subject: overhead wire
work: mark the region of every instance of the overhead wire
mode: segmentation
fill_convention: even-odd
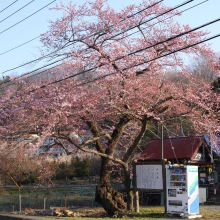
[[[21,44],[17,46],[2,53],[0,55],[3,55],[18,48],[36,39],[40,37],[40,35],[32,39]]]
[[[169,131],[167,127],[163,124],[162,126],[167,130],[168,137],[170,142],[171,148],[172,150],[177,163],[178,165],[179,163],[179,162],[177,158],[173,144],[171,139],[169,135]]]
[[[147,9],[149,9],[149,6],[148,7],[144,8],[141,10],[140,10],[133,14],[126,17],[127,18],[133,17],[134,16],[146,10]],[[162,2],[163,1],[165,0],[161,0],[151,5],[150,6],[151,7],[152,7]],[[122,21],[125,20],[124,18]]]
[[[190,7],[181,11],[177,14],[172,15],[162,20],[152,24],[153,25],[151,25],[147,27],[142,28],[142,31],[148,29],[153,26],[162,22],[175,16],[179,14],[187,11],[200,5],[210,0],[204,0],[204,1]],[[141,31],[138,31],[140,30],[136,31],[132,33],[127,35],[126,37],[128,37]]]
[[[213,39],[217,37],[220,37],[220,33],[216,35],[206,39],[190,45],[184,47],[164,55],[147,61],[145,63],[151,62],[152,60],[156,60],[161,58],[172,54],[180,51],[197,45]],[[107,74],[103,76],[90,81],[85,83],[79,84],[73,87],[76,87],[84,85],[92,82],[98,81],[96,80],[102,79],[104,78],[112,75],[116,73],[109,73],[111,74]],[[89,71],[84,71],[74,75],[69,76],[63,79],[59,80],[53,82],[48,84],[49,85],[51,85],[65,80],[76,76],[80,74],[82,74],[86,72],[87,72],[92,70],[87,70]],[[144,64],[143,63],[139,64],[132,66],[131,67],[122,69],[122,71],[126,71],[125,70],[133,68],[139,65],[140,65]],[[44,86],[41,87],[43,88],[47,86],[48,85],[44,85]]]
[[[33,0],[31,1],[16,11],[10,15],[0,21],[0,23],[1,23],[9,18],[18,12],[26,7],[30,4],[34,2],[36,0]]]
[[[202,25],[196,28],[190,30],[186,32],[184,32],[169,38],[163,41],[157,43],[153,45],[143,48],[139,50],[137,50],[131,53],[127,54],[124,56],[117,58],[111,62],[114,62],[123,58],[142,51],[150,48],[155,46],[166,42],[170,40],[172,40],[176,38],[184,35],[194,31],[211,24],[220,20],[220,18],[215,20]],[[153,59],[146,61],[149,62],[162,57],[167,56],[175,52],[181,51],[181,50],[189,48],[191,45],[184,47],[172,52],[159,57],[157,57]],[[135,66],[131,67],[124,68],[122,71],[124,71],[131,68],[141,65],[147,62],[143,62],[143,63],[136,64]],[[94,67],[87,70],[86,71],[86,72],[90,71],[91,71],[97,68],[102,67],[100,66],[96,67]],[[59,60],[60,61],[67,58],[63,58]],[[57,62],[59,61],[54,61],[56,62],[51,63],[53,64]],[[48,66],[48,65],[45,65],[44,68]],[[37,70],[33,70],[35,71],[39,70],[40,68],[37,69]],[[199,43],[197,43],[193,45],[197,45]],[[204,42],[207,41],[206,39]],[[84,72],[81,74],[85,73],[85,71]],[[29,73],[33,73],[33,71],[32,72]],[[52,64],[48,64],[50,65]],[[144,71],[143,69],[142,71]]]
[[[162,41],[158,42],[154,44],[140,49],[123,56],[118,58],[113,61],[113,62],[124,58],[127,56],[129,56],[143,51],[159,45],[167,42],[177,38],[185,35],[197,30],[214,23],[220,21],[220,18],[219,18],[217,19],[216,19],[210,22],[204,24],[197,27],[181,33],[168,38]]]
[[[176,6],[172,8],[167,11],[160,14],[152,18],[147,20],[148,21],[142,22],[142,24],[141,25],[152,20],[157,18],[163,15],[167,12],[167,13],[176,9],[180,7],[193,1],[195,0],[188,0],[190,1],[183,2],[183,3]],[[6,71],[2,72],[2,74],[7,72],[18,68],[26,65],[41,59],[41,57],[39,58],[34,60],[27,63],[28,64],[23,64],[19,66]],[[209,0],[206,0],[202,2],[180,12],[178,13],[181,13],[197,6],[204,3],[205,2]],[[50,64],[45,65],[41,68],[42,69],[48,66],[55,64],[56,62],[60,62],[60,61],[65,59],[69,57],[64,57],[64,58],[54,62]],[[141,24],[139,24],[134,26],[131,28],[126,30],[128,31],[135,28]],[[150,6],[146,8],[145,9],[145,10],[150,7],[154,6],[154,5],[159,3],[162,1],[159,1]],[[132,15],[127,17],[131,17],[137,14],[138,13],[144,11],[142,10],[138,12]],[[31,73],[32,73],[39,70],[41,69],[40,68],[37,68],[37,69],[30,72]],[[163,20],[152,25],[150,26],[152,26],[165,20],[169,18],[167,18]],[[110,38],[110,39],[114,37],[120,35],[118,34],[115,35]],[[52,54],[53,52],[43,56],[46,57],[48,55]],[[23,74],[23,75],[27,75],[30,73],[25,73],[27,74]],[[130,36],[135,33],[131,33],[129,36]],[[92,35],[91,35],[87,37],[94,36]],[[22,77],[21,75],[19,78]],[[173,15],[174,16],[177,14]],[[121,32],[124,33],[126,32]],[[170,17],[172,17],[171,15]],[[149,28],[148,26],[147,28]],[[138,32],[134,32],[136,33]],[[38,72],[37,74],[39,74]]]
[[[182,13],[189,10],[202,4],[210,0],[204,0],[204,1],[193,6],[179,12],[180,13]],[[142,29],[143,30],[147,29],[155,25],[156,24],[160,23],[164,21],[177,15],[176,13],[175,15],[173,15],[164,19],[161,21],[155,23],[147,27]],[[135,31],[137,32],[134,32],[130,34],[129,34],[125,37],[128,37],[139,32],[140,31]],[[62,65],[60,64],[56,65],[58,66]],[[31,72],[31,73],[35,72],[35,70]],[[35,75],[31,75],[30,77],[34,76]],[[53,68],[57,67],[55,66],[53,67],[51,68]],[[40,72],[38,73],[36,74],[38,74],[42,73]],[[27,73],[28,74],[23,74],[25,75],[29,74]],[[47,65],[50,66],[50,65],[51,64]],[[43,69],[45,67],[44,65]],[[57,61],[58,62],[61,60]],[[65,57],[64,59],[66,59]],[[37,70],[39,70],[38,68]]]
[[[46,57],[58,51],[59,51],[59,49],[54,52],[52,52],[36,59],[28,62],[24,64],[18,66],[7,70],[3,72],[2,73],[2,74],[16,69],[29,64],[33,62],[37,62],[36,61]],[[161,2],[165,0],[161,0],[157,2],[137,12],[127,17],[130,18],[137,14],[142,12],[143,11],[148,9],[156,5],[157,4],[161,3]],[[94,33],[92,34],[91,34],[85,38],[79,40],[85,40],[85,39],[96,35],[98,33]],[[77,43],[77,39],[75,42],[70,45]],[[124,19],[123,18],[121,22],[125,20],[126,19]],[[114,25],[110,26],[110,27],[114,27],[112,26]]]
[[[162,16],[181,7],[187,4],[192,2],[193,1],[195,0],[189,0],[187,1],[186,1],[166,11],[161,13],[160,14],[153,17],[147,20],[142,22],[137,25],[133,26],[133,27],[126,30],[120,33],[115,35],[110,38],[111,40],[113,37],[117,37],[117,36],[126,32],[133,29],[146,23]]]
[[[29,18],[34,15],[48,6],[56,1],[57,0],[55,0],[53,1],[41,8],[30,15],[21,20],[13,25],[0,32],[1,35],[3,33],[15,26],[19,24]]]
[[[189,48],[205,42],[211,40],[215,38],[220,37],[220,33],[218,34],[201,41],[195,43],[181,48],[177,50],[175,50],[171,52],[155,58],[144,62],[145,63],[151,62],[152,60],[156,60],[161,58],[175,53]],[[32,92],[42,88],[44,88],[51,85],[61,82],[68,79],[85,73],[95,69],[95,67],[91,68],[93,69],[89,69],[78,73],[73,75],[71,75],[62,79],[54,81],[45,85],[43,85],[37,88],[30,91],[28,92]],[[114,71],[113,73],[107,74],[101,77],[95,78],[94,80],[88,81],[84,83],[78,84],[76,86],[72,86],[72,88],[74,88],[85,85],[89,83],[94,82],[96,81],[112,75],[116,73]],[[125,68],[121,70],[123,71],[133,68],[139,65],[141,65],[144,63],[140,63],[133,66],[130,66],[129,68]],[[97,66],[96,68],[98,68]]]
[[[2,12],[11,6],[19,0],[17,0],[13,2],[9,5],[0,11],[0,14]]]
[[[30,40],[19,45],[15,47],[0,54],[1,55],[2,55],[15,49],[28,43],[40,37],[41,35],[38,36]],[[149,8],[150,7],[145,8],[127,17],[129,18],[137,14],[138,13],[139,13]],[[157,2],[154,4],[150,6],[152,6],[156,4],[160,3],[165,0],[161,0]]]
[[[147,61],[148,62],[150,62],[163,57],[170,55],[174,53],[179,52],[181,51],[197,45],[205,42],[216,38],[219,37],[220,37],[220,34],[216,34],[218,35],[215,35],[199,42],[193,43],[195,44],[188,45],[179,49],[173,51],[166,54],[160,56],[156,58],[151,59]],[[139,66],[145,64],[146,62],[141,62],[143,63],[138,64],[132,67],[134,67]],[[145,71],[148,69],[146,68],[141,71]],[[126,70],[128,69],[123,69]]]
[[[109,40],[124,33],[133,29],[148,22],[153,20],[167,13],[172,11],[189,3],[195,0],[189,0],[187,1],[186,1],[179,5],[175,6],[175,7],[168,10],[164,12],[159,14],[160,15],[154,16],[154,17],[143,22],[128,29],[122,32],[115,35],[114,35],[107,40]],[[7,72],[15,69],[20,67],[22,66],[18,66],[18,67],[2,72],[5,73]],[[160,0],[162,1],[157,2],[154,4],[149,7],[151,7],[154,6],[159,3],[163,1],[164,0]],[[145,11],[148,8],[150,8],[148,7],[144,9]],[[134,14],[135,16],[138,13],[140,12],[138,12]],[[131,16],[129,16],[129,18],[133,16],[133,15]],[[143,10],[139,11],[142,12]],[[23,66],[26,64],[21,65]],[[93,36],[92,34],[91,36]],[[90,37],[89,35],[88,37]]]
[[[15,67],[1,73],[4,74],[5,73],[19,68],[25,66],[34,62],[36,62],[48,57],[53,54],[57,52],[58,51],[59,51],[59,49],[55,51],[54,51],[47,54],[43,56],[28,62],[24,64],[18,65],[20,66]],[[39,70],[37,69],[38,70],[33,70],[33,72]],[[43,67],[45,66],[41,67],[41,68],[45,68]],[[21,76],[17,77],[20,78],[20,77]],[[52,65],[54,62],[51,64]],[[62,58],[61,60],[63,60]],[[59,62],[58,60],[57,62]],[[66,60],[66,57],[65,58]]]

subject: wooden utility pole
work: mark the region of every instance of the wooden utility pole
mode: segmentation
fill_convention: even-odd
[[[164,157],[164,149],[163,136],[163,124],[161,124],[161,161],[163,161]]]

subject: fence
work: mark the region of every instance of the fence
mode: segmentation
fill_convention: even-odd
[[[48,209],[51,207],[90,207],[92,208],[98,205],[95,201],[95,185],[85,186],[71,186],[67,188],[26,188],[21,188],[20,195],[18,189],[14,189],[2,188],[0,190],[0,211],[7,212],[23,210],[26,208],[39,209]],[[18,202],[21,201],[21,204]]]

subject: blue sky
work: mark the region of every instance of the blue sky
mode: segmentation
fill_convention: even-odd
[[[39,51],[42,46],[38,39],[32,41],[18,48],[6,53],[5,52],[26,42],[38,36],[42,33],[47,31],[49,25],[48,20],[54,20],[62,14],[48,9],[54,6],[61,1],[57,0],[51,4],[49,4],[54,0],[9,0],[5,1],[1,0],[0,9],[0,77],[10,75],[19,75],[23,73],[31,71],[39,67],[30,65],[13,70],[3,73],[3,72],[16,67],[39,57],[40,55]],[[188,24],[192,27],[196,27],[216,19],[220,17],[220,0],[208,0],[204,3],[188,11],[183,13],[181,17],[180,16],[176,17],[177,21],[183,24]],[[140,4],[143,0],[108,0],[108,3],[117,10],[119,10],[125,6],[131,4]],[[210,31],[210,36],[212,36],[220,33],[220,21],[203,29]],[[213,50],[219,53],[220,49],[220,37],[216,38],[216,39],[209,41]],[[171,6],[175,6],[184,2],[179,0],[164,0],[164,4]],[[183,10],[199,3],[203,2],[203,0],[195,0],[178,10]],[[84,0],[75,0],[71,2],[80,4],[86,1]],[[18,12],[11,16],[10,15],[21,8],[27,4],[29,4]],[[70,1],[68,0],[63,0],[64,4]],[[32,16],[29,15],[41,10],[40,11]],[[29,16],[30,17],[21,22],[20,21]],[[40,10],[48,4],[50,5],[43,9]],[[6,9],[4,9],[11,4],[13,4]],[[39,65],[43,66],[43,63]],[[19,22],[19,24],[14,25]]]

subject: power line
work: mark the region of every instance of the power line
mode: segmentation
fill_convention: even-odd
[[[168,137],[170,142],[171,148],[175,157],[177,163],[179,164],[179,162],[176,155],[175,150],[172,143],[171,139],[169,135],[169,131],[167,127],[163,124],[162,126],[166,128],[168,135]]]
[[[2,20],[0,22],[1,23],[4,21],[18,12],[33,2],[35,1],[33,0],[32,1],[28,3],[13,13]]]
[[[17,0],[13,2],[5,8],[0,11],[0,13],[7,9],[8,8],[18,1],[19,0]]]
[[[32,39],[17,46],[2,53],[0,55],[3,55],[7,53],[20,47],[36,39],[40,37],[40,35]]]
[[[5,32],[15,26],[27,19],[40,11],[45,8],[49,5],[56,1],[57,0],[55,0],[51,2],[38,10],[25,18],[16,23],[8,28],[0,32],[0,34],[1,34]]]
[[[152,18],[145,21],[140,24],[134,26],[124,31],[113,36],[109,38],[109,40],[119,35],[135,28],[159,17],[180,7],[193,1],[195,0],[189,0],[187,1],[182,3],[182,4],[175,6],[175,7],[168,10]],[[18,66],[14,68],[7,70],[3,72],[2,73],[2,74],[12,70],[14,70],[21,67],[36,61],[41,59],[53,53],[55,52],[53,52],[44,56],[29,62]],[[162,2],[163,0],[157,2],[152,5],[148,6],[148,7],[141,10],[130,16],[128,16],[129,18],[147,9],[156,5],[157,4]],[[87,37],[88,38],[96,34],[96,33],[93,34]],[[43,68],[47,66],[51,66],[49,64],[42,67]],[[54,64],[54,62],[51,64],[51,65]],[[33,72],[35,71],[31,71],[31,73]],[[72,45],[71,43],[69,46]],[[39,69],[40,68],[36,69],[39,70]],[[206,1],[202,2],[203,3]],[[130,36],[132,35],[131,33]],[[209,0],[205,0],[207,1]],[[84,39],[86,39],[85,37]],[[58,60],[57,62],[59,62]],[[27,75],[26,73],[25,75]],[[76,44],[76,41],[75,42]]]
[[[216,19],[212,21],[197,27],[185,32],[183,32],[179,34],[166,39],[166,40],[161,41],[153,45],[137,50],[127,55],[132,55],[134,54],[148,49],[161,44],[174,39],[185,35],[197,30],[209,25],[214,23],[220,21],[220,18],[219,18],[217,19]],[[118,59],[121,59],[125,57],[125,56],[121,57]]]
[[[150,9],[149,8],[154,6],[162,2],[163,1],[165,0],[161,0],[151,5],[150,6],[143,9],[139,11],[138,11],[135,13],[129,16],[126,17],[128,18],[133,17],[134,16],[146,10],[146,9]],[[121,20],[123,21],[126,19]]]
[[[211,23],[216,22],[216,20],[211,22],[210,22],[197,28],[191,29],[190,31],[186,32],[180,34],[165,40],[166,41],[160,42],[159,42],[156,44],[140,50],[139,51],[135,51],[131,53],[126,55],[127,56],[131,55],[144,50],[149,49],[149,48],[165,42],[169,40],[171,40],[178,37],[188,33],[196,30],[200,28],[210,24]],[[62,60],[67,58],[65,57],[59,60],[49,64],[37,69],[26,74],[25,75],[29,74],[41,69],[56,63],[61,61]],[[123,57],[120,57],[113,61],[113,62],[123,58],[126,56]],[[99,67],[95,67],[91,69],[88,70],[90,71]],[[52,67],[51,69],[55,67],[57,66]],[[125,70],[124,68],[123,72]],[[137,64],[140,65],[142,64]],[[36,73],[39,74],[41,73]],[[60,63],[59,65],[61,65]],[[128,67],[127,69],[129,69]],[[45,69],[44,71],[46,71]]]
[[[60,50],[59,48],[58,50],[57,50],[46,55],[42,57],[40,57],[36,59],[31,61],[18,66],[11,69],[5,70],[7,71],[2,72],[2,74],[12,70],[14,70],[21,67],[29,64],[33,62],[35,62],[44,58]],[[137,12],[127,17],[130,18],[139,13],[150,8],[151,7],[155,6],[157,4],[161,3],[163,1],[165,0],[161,0],[157,2]],[[80,39],[83,40],[90,37],[95,35],[96,34],[98,33],[94,33],[92,34],[91,35],[86,37],[87,38]],[[75,43],[73,43],[67,46],[67,47],[73,44]],[[125,20],[124,18],[121,22]],[[113,27],[112,25],[111,27]],[[64,49],[63,47],[62,49]],[[76,41],[75,42],[76,44]]]
[[[2,55],[11,51],[15,49],[28,43],[40,37],[40,35],[30,40],[15,47],[0,54],[1,55]],[[145,10],[149,9],[149,7],[152,7],[157,4],[162,2],[163,1],[165,0],[161,0],[157,2],[152,5],[141,10],[129,16],[128,17],[128,18],[132,17],[137,14]],[[123,18],[122,22],[124,20]]]
[[[215,20],[202,25],[198,27],[194,28],[190,30],[179,34],[171,37],[165,40],[156,43],[156,44],[137,50],[132,52],[121,57],[119,57],[112,61],[113,62],[117,61],[126,57],[134,54],[151,48],[161,44],[169,41],[179,37],[183,36],[192,32],[199,29],[209,25],[218,21],[220,21],[220,18],[219,18]],[[182,50],[188,48],[188,46],[184,46],[186,47],[176,50],[174,51],[177,52]],[[93,70],[99,67],[104,66],[102,65],[101,65],[97,67],[94,67],[88,70],[89,71]],[[160,56],[160,58],[171,54],[175,52],[172,51],[171,53]],[[158,58],[155,58],[148,61],[149,62],[153,61]],[[124,71],[131,68],[129,67],[124,69],[122,70]],[[56,62],[58,62],[62,60],[67,58],[63,58],[60,60]],[[141,63],[143,64],[137,64],[137,66],[144,64],[146,63]],[[197,44],[199,43],[195,43],[196,44],[192,46],[198,45]],[[135,67],[134,65],[132,68]],[[206,41],[205,39],[204,43]],[[53,62],[52,64],[54,64]],[[142,71],[144,71],[143,69]],[[146,69],[145,70],[146,72]]]
[[[189,48],[205,42],[211,40],[215,38],[220,37],[220,33],[218,34],[203,40],[187,46],[181,48],[173,51],[164,55],[160,56],[142,63],[131,66],[127,68],[124,68],[123,71],[129,69],[133,68],[137,66],[142,65],[149,62],[153,61],[172,54]],[[31,92],[35,91],[39,89],[47,87],[47,86],[55,84],[63,81],[73,77],[77,76],[95,69],[99,67],[94,67],[85,71],[83,71],[73,75],[71,75],[62,79],[54,81],[54,82],[49,83],[46,85],[41,86],[35,89],[30,91]],[[93,80],[73,86],[73,88],[85,85],[86,84],[97,81],[97,80],[102,79],[104,78],[112,75],[116,73],[109,73],[111,74],[107,74],[101,77],[99,77]]]
[[[112,39],[112,38],[117,36],[126,32],[142,25],[157,18],[166,14],[172,11],[185,5],[195,0],[189,0],[184,2],[183,3],[172,8],[164,12],[159,14],[160,15],[154,16],[154,17],[140,23],[140,24],[133,26],[133,27],[126,30],[125,31],[115,35],[108,39]]]
[[[45,65],[41,67],[39,67],[39,68],[34,70],[30,72],[27,73],[30,74],[44,68],[48,66],[49,65]],[[52,65],[65,59],[67,58],[65,57],[63,58],[62,58],[58,60],[51,63],[49,64]]]
[[[173,36],[162,41],[155,43],[157,44],[151,45],[149,46],[132,52],[121,57],[119,57],[112,61],[113,62],[117,61],[126,57],[137,53],[151,48],[156,46],[174,39],[185,35],[197,30],[214,23],[218,21],[220,21],[220,18],[219,18],[205,24],[199,26],[188,31],[180,33],[180,34]],[[55,61],[52,63],[46,65],[30,72],[26,74],[25,74],[22,76],[29,74],[30,74],[41,69],[46,67],[50,65],[52,65],[65,59],[67,58],[65,57],[57,61]],[[140,71],[139,70],[138,74],[142,74],[144,70],[145,71],[148,69],[144,69]],[[89,71],[90,71],[102,66],[94,67],[88,70]],[[126,67],[128,68],[123,69],[123,71],[129,69],[130,69],[130,67]],[[144,64],[144,63],[140,64],[135,65],[138,66]],[[154,60],[155,58],[149,61],[149,62]],[[166,54],[161,57],[167,56]],[[4,84],[4,83],[5,82],[1,83]],[[40,74],[39,72],[38,74]]]
[[[149,28],[154,26],[155,25],[160,23],[164,21],[177,15],[178,14],[174,14],[174,15],[168,17],[164,19],[149,26],[142,29],[143,30],[149,29]],[[181,11],[178,13],[182,13],[187,11],[200,5],[210,0],[204,0],[204,1],[188,8]],[[139,32],[139,30],[137,31],[127,35],[126,37],[128,37]]]
[[[152,61],[156,60],[160,58],[165,57],[174,53],[179,52],[181,51],[197,45],[205,42],[211,40],[220,36],[220,34],[216,34],[218,35],[215,35],[211,37],[196,43],[189,45],[173,51],[169,53],[165,54],[147,61],[148,62],[143,62],[132,67],[132,68],[138,66],[145,64]],[[147,70],[147,68],[146,68],[141,71],[142,72],[143,72]],[[129,68],[126,68],[122,70],[126,70]]]
[[[212,21],[197,27],[185,32],[183,32],[181,33],[166,39],[162,41],[156,43],[156,44],[148,46],[144,48],[134,51],[123,56],[117,58],[112,61],[113,62],[117,61],[131,55],[133,55],[135,54],[151,48],[164,43],[172,40],[190,33],[197,30],[214,23],[220,21],[220,18],[219,18]],[[147,63],[155,60],[159,58],[161,58],[169,55],[175,52],[178,52],[185,49],[189,48],[189,46],[185,46],[185,47],[179,49],[166,54],[159,56],[161,57],[154,58],[150,60],[148,60]],[[142,62],[144,63],[138,64],[136,66],[132,66],[135,67],[141,65],[146,63],[146,62]],[[199,43],[195,43],[195,44],[190,45],[190,47],[193,46],[197,45]],[[126,67],[128,68],[123,69],[123,71],[129,69],[130,69],[130,67]],[[141,71],[145,71],[148,69],[145,69]],[[204,40],[204,42],[206,41],[208,40]],[[93,70],[93,68],[89,70]],[[99,68],[97,67],[96,67],[94,68]],[[201,41],[200,43],[202,43]]]
[[[193,6],[179,12],[179,13],[183,13],[184,12],[200,5],[210,0],[206,0]],[[147,29],[155,25],[156,24],[157,24],[166,20],[175,16],[177,16],[175,15],[177,14],[173,15],[169,17],[164,19],[164,20],[157,22],[152,25],[149,26],[145,28],[143,28],[143,30]],[[134,32],[128,35],[127,37],[132,35],[138,32],[140,31],[138,31],[136,32]],[[41,72],[38,73],[34,75],[29,76],[31,77],[34,76],[41,73]],[[51,69],[57,67],[55,66],[51,67],[53,68],[48,68]],[[62,65],[60,64],[56,65],[58,66]],[[35,70],[31,72],[31,73],[35,72]],[[49,67],[51,64],[48,64]],[[28,74],[23,74],[25,75],[29,74],[27,73]],[[43,69],[45,67],[44,65]],[[58,62],[61,60],[57,61]],[[66,59],[65,57],[64,59]],[[37,70],[39,70],[38,68]],[[43,72],[45,72],[44,70]]]
[[[189,48],[205,42],[211,40],[215,38],[220,37],[220,33],[218,34],[203,40],[195,43],[178,49],[166,54],[155,58],[147,61],[143,63],[138,64],[133,66],[131,66],[128,68],[124,68],[123,71],[129,69],[133,68],[140,65],[150,62],[153,60],[156,60],[161,58],[172,54]],[[93,67],[93,68],[83,71],[73,75],[71,75],[62,79],[54,81],[45,85],[43,85],[35,89],[28,91],[29,92],[35,92],[35,91],[46,87],[63,81],[71,78],[77,76],[95,69],[99,67]],[[105,75],[83,83],[73,86],[71,87],[74,88],[88,84],[94,82],[98,80],[104,79],[104,78],[112,75],[116,73],[113,72],[109,74],[107,74]],[[11,97],[11,99],[13,98],[15,97]]]
[[[44,58],[48,57],[48,56],[53,54],[54,53],[58,52],[59,50],[59,49],[55,51],[54,51],[43,56],[31,61],[20,65],[11,69],[9,69],[6,71],[2,72],[2,74],[3,74],[10,71],[14,70],[23,66],[25,66],[32,63],[43,59]],[[66,59],[66,58],[67,57],[63,58]],[[41,67],[44,68],[44,67],[45,66]],[[61,60],[63,60],[62,58]],[[34,69],[33,71],[35,71]]]

